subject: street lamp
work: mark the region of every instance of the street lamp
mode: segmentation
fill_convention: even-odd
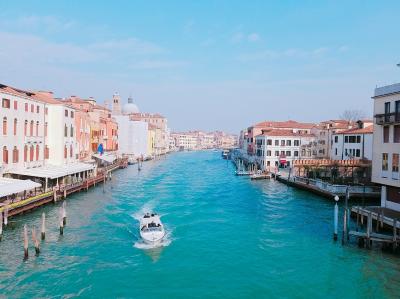
[[[333,237],[334,241],[337,241],[338,231],[338,206],[339,196],[337,195],[335,195],[334,200],[335,200],[334,213],[334,233]]]

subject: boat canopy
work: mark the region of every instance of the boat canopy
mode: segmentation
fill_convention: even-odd
[[[116,159],[116,155],[112,154],[102,154],[104,155],[97,154],[93,154],[92,157],[102,160],[109,163],[113,163],[117,158]]]
[[[0,180],[0,197],[4,197],[10,195],[18,193],[25,191],[31,190],[36,188],[41,187],[41,184],[34,182],[30,180],[21,180],[1,177]]]

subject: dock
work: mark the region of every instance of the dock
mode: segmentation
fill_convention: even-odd
[[[8,216],[15,216],[29,211],[49,203],[64,199],[69,195],[86,190],[92,187],[96,186],[96,184],[105,183],[110,173],[118,169],[126,168],[128,164],[126,159],[119,159],[113,164],[103,168],[99,169],[95,177],[88,177],[87,179],[69,184],[56,186],[49,190],[24,199],[5,204],[3,203],[0,204],[0,213],[3,213],[6,209],[8,212]]]
[[[347,188],[351,198],[356,199],[380,199],[380,187],[376,186],[354,186],[330,184],[330,183],[315,179],[311,179],[297,176],[287,177],[277,174],[272,174],[279,181],[285,184],[304,190],[308,191],[327,198],[332,199],[336,195],[342,198],[345,198]]]

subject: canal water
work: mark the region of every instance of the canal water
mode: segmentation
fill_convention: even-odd
[[[64,236],[59,236],[57,224],[58,206],[50,205],[13,219],[0,244],[0,298],[72,298],[78,296],[85,298],[351,298],[398,298],[400,287],[400,261],[398,257],[375,250],[364,250],[352,245],[343,247],[332,240],[333,203],[323,198],[284,185],[274,181],[252,181],[244,177],[235,177],[232,163],[221,159],[219,152],[178,152],[160,160],[145,163],[140,174],[135,166],[115,172],[112,181],[92,189],[69,197],[67,204],[68,218]],[[157,211],[169,232],[163,247],[152,249],[139,242],[137,217],[148,211]],[[47,216],[48,233],[39,257],[35,257],[31,244],[29,260],[23,261],[22,225],[39,227],[41,214],[44,210]]]

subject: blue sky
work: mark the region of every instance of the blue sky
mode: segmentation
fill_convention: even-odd
[[[336,118],[346,109],[362,109],[367,116],[372,116],[372,95],[374,87],[400,81],[400,68],[395,67],[400,60],[400,24],[398,20],[399,1],[207,1],[198,1],[28,1],[0,1],[0,82],[22,88],[53,90],[58,97],[77,95],[83,97],[93,96],[100,102],[110,99],[117,90],[125,101],[131,93],[142,111],[161,113],[168,117],[170,127],[174,130],[202,129],[207,130],[222,129],[233,133],[258,121],[292,119],[309,122]]]

